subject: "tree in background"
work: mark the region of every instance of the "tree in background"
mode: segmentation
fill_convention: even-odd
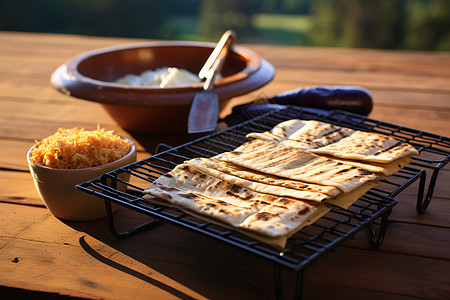
[[[401,44],[401,38],[403,30],[404,11],[402,0],[381,0],[377,1],[357,0],[317,0],[312,3],[312,21],[313,25],[310,34],[310,44],[316,46],[360,47],[365,48],[399,48]]]
[[[258,42],[308,46],[354,47],[450,51],[450,0],[243,0],[168,0],[162,1],[136,0],[0,0],[0,30],[5,30],[66,33],[105,36],[130,37],[157,39],[183,39],[216,41],[226,29],[236,30],[240,44]]]
[[[409,49],[428,50],[443,50],[450,51],[450,1],[446,0],[434,0],[430,1],[418,0],[410,0],[406,8],[406,12],[408,17],[406,22],[405,31],[404,47]]]
[[[450,0],[380,0],[376,1],[358,0],[316,0],[311,3],[312,29],[309,35],[311,46],[318,46],[356,47],[369,48],[409,49],[422,50],[435,50],[450,51]]]
[[[160,32],[160,27],[167,15],[167,6],[164,1],[131,0],[127,1],[117,0],[64,0],[60,1],[48,0],[0,0],[0,30],[7,30],[61,33],[71,33],[88,35],[130,37],[141,37],[146,38],[163,36],[164,32]]]
[[[258,0],[228,0],[224,1],[220,0],[203,0],[201,6],[199,28],[199,33],[207,39],[217,40],[228,29],[234,30],[238,36],[244,38],[252,35],[254,30],[251,23],[251,18],[258,9]]]
[[[266,13],[285,14],[298,14],[305,15],[309,14],[311,3],[315,0],[260,0],[258,3],[258,12]]]

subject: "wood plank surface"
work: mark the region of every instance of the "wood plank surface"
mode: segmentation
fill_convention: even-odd
[[[227,244],[170,224],[165,224],[123,240],[114,238],[110,233],[105,219],[86,222],[71,222],[58,220],[46,209],[35,188],[26,161],[26,153],[36,140],[52,134],[59,127],[82,127],[93,130],[98,124],[134,140],[138,147],[138,160],[153,154],[159,142],[175,146],[193,139],[185,135],[151,135],[131,133],[124,130],[96,103],[66,96],[56,91],[50,84],[50,76],[56,68],[74,55],[97,48],[142,41],[137,39],[107,38],[70,35],[0,32],[0,216],[0,257],[2,264],[0,275],[0,299],[24,297],[49,299],[57,295],[93,299],[275,299],[275,265],[267,260]],[[304,299],[447,299],[450,294],[450,169],[447,165],[440,173],[432,202],[426,212],[420,215],[416,213],[417,182],[397,196],[398,203],[392,210],[383,244],[377,249],[370,248],[368,230],[363,230],[306,268],[302,293]],[[274,80],[263,88],[233,100],[224,115],[230,112],[233,105],[271,96],[295,88],[318,85],[355,85],[367,88],[372,93],[374,108],[368,117],[449,137],[450,127],[450,53],[295,47],[272,45],[243,45],[250,48],[274,65],[276,72]],[[121,208],[115,215],[120,231],[150,220],[147,216]],[[283,294],[287,300],[293,298],[297,273],[281,268]]]

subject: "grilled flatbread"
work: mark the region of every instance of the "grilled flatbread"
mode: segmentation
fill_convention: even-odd
[[[360,186],[348,193],[344,193],[340,194],[337,196],[326,201],[325,203],[330,205],[339,207],[344,209],[348,208],[371,189],[377,185],[377,183],[373,182],[366,182],[365,184]]]
[[[285,197],[291,197],[303,200],[321,202],[336,196],[342,192],[334,186],[326,186],[291,180],[288,180],[271,175],[260,173],[231,164],[226,162],[222,162],[216,159],[197,158],[185,162],[205,173],[251,190],[263,193]]]
[[[360,131],[358,131],[336,142],[320,148],[309,150],[313,153],[347,159],[367,161],[369,162],[388,163],[406,156],[418,155],[417,150],[412,146],[406,143],[401,142],[391,137],[385,135]]]
[[[257,133],[253,132],[248,134],[247,137],[255,138],[268,141],[273,141],[292,146],[298,147],[305,150],[318,148],[340,140],[345,137],[350,135],[355,132],[354,130],[323,122],[314,120],[308,121],[304,121],[295,119],[293,120],[286,121],[277,125],[269,132]]]
[[[176,207],[203,220],[210,221],[222,226],[234,229],[260,241],[281,248],[285,246],[287,239],[299,230],[313,223],[331,210],[332,206],[325,204],[315,205],[310,202],[306,202],[286,197],[280,197],[254,192],[206,174],[187,164],[177,166],[172,172],[162,176],[146,189],[144,199],[163,205]],[[340,202],[338,206],[347,207],[373,186],[367,184],[341,198],[330,199],[329,202],[334,205],[343,200],[349,203]]]
[[[277,237],[292,234],[292,230],[296,230],[312,216],[317,209],[316,204],[286,197],[281,197],[255,192],[209,175],[187,164],[178,165],[174,170],[159,178],[145,189],[144,193],[164,200],[172,204],[204,216],[213,218],[224,224],[243,229],[250,229],[259,234],[272,237]]]
[[[309,122],[307,121],[296,119],[292,119],[280,123],[275,126],[274,127],[271,131],[273,134],[282,138],[286,138],[304,126]]]
[[[335,187],[312,184],[300,181],[285,179],[267,174],[257,172],[232,164],[214,159],[196,158],[185,162],[185,163],[194,167],[209,175],[257,192],[284,197],[290,197],[303,200],[319,202],[323,202],[346,209],[369,190],[377,184],[373,182],[368,182],[354,190],[348,193],[344,193]]]
[[[367,182],[378,178],[375,174],[366,170],[307,152],[300,149],[262,140],[252,140],[239,147],[235,150],[217,155],[216,158],[220,160],[230,162],[251,169],[277,176],[318,184],[334,186],[345,192],[349,192]]]
[[[279,142],[284,140],[288,138],[292,134],[307,124],[308,121],[305,121],[297,119],[291,119],[293,120],[288,120],[280,123],[275,126],[270,132],[268,131],[260,133],[258,132],[248,133],[247,137],[255,138],[270,141],[275,141]]]
[[[337,158],[363,161],[379,163],[390,163],[404,157],[418,155],[417,150],[409,144],[401,142],[391,137],[385,135],[374,133],[359,131],[314,120],[308,121],[294,120],[290,120],[276,125],[270,132],[258,133],[251,133],[246,136],[267,141],[272,141],[292,147],[297,147],[318,154],[332,156]]]
[[[307,220],[307,217],[312,215],[316,209],[304,202],[293,199],[283,198],[280,197],[270,205],[265,206],[263,209],[247,218],[240,226],[242,228],[251,230],[269,236],[282,236],[289,235]]]
[[[314,121],[309,121],[301,128],[289,135],[285,141],[290,145],[294,145],[303,149],[315,149],[338,141],[344,137],[351,135],[354,131],[354,130],[337,126],[331,124],[312,120]]]
[[[372,162],[356,161],[348,159],[341,159],[333,157],[329,157],[336,161],[351,165],[360,168],[365,169],[369,171],[377,174],[378,176],[377,180],[379,180],[396,173],[404,168],[408,164],[412,161],[411,155],[404,157],[400,158],[389,163],[382,163]]]
[[[164,200],[157,198],[150,194],[145,194],[142,198],[150,202],[155,203],[162,205],[171,207],[175,207],[188,214],[196,217],[207,222],[218,225],[224,228],[234,230],[256,240],[278,248],[284,248],[286,244],[288,239],[298,231],[305,227],[314,223],[330,211],[333,207],[326,205],[321,205],[317,206],[315,211],[311,215],[307,217],[305,221],[297,227],[293,229],[288,233],[284,235],[276,236],[270,236],[258,233],[249,229],[245,229],[238,227],[234,227],[228,224],[222,223],[218,219],[202,214],[196,212],[179,206],[174,205]]]
[[[318,121],[288,120],[279,124],[269,132],[251,133],[247,137],[255,138],[232,151],[223,153],[211,158],[197,158],[189,160],[159,178],[145,189],[143,198],[163,205],[176,207],[190,214],[205,220],[245,234],[255,239],[283,249],[288,238],[304,227],[313,223],[326,214],[334,206],[346,209],[377,184],[378,180],[395,173],[405,167],[418,152],[410,145],[381,134],[363,132]]]

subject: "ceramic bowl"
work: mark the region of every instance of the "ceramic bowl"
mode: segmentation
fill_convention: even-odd
[[[215,43],[177,41],[153,41],[155,42],[136,43],[105,48],[81,54],[70,59],[52,74],[51,81],[54,87],[62,93],[75,97],[100,103],[115,121],[124,129],[134,132],[152,132],[156,133],[171,132],[187,132],[187,122],[190,106],[195,94],[202,91],[202,83],[165,88],[136,86],[114,83],[119,78],[130,73],[138,75],[147,70],[153,70],[165,67],[175,67],[185,69],[195,74],[198,73],[214,48]],[[253,51],[239,46],[234,46],[223,65],[222,73],[223,77],[216,82],[214,91],[219,97],[220,110],[224,109],[227,103],[231,98],[251,92],[263,86],[272,80],[275,72],[273,66]]]
[[[75,169],[61,169],[51,168],[30,162],[31,152],[34,146],[30,148],[27,154],[27,159],[30,171],[34,181],[35,186],[42,200],[51,213],[57,218],[70,221],[85,221],[98,219],[106,216],[104,200],[93,195],[77,190],[76,185],[98,177],[106,173],[132,163],[136,161],[136,147],[132,141],[126,139],[133,144],[132,149],[127,155],[116,161],[103,165],[89,168]],[[129,181],[129,176],[124,175],[123,179]],[[115,211],[118,207],[119,206],[115,206]],[[123,189],[126,187],[118,187]]]

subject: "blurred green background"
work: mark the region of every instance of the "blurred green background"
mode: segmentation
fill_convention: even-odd
[[[238,33],[238,43],[260,43],[307,46],[373,48],[422,50],[431,51],[450,51],[450,0],[165,0],[161,1],[145,0],[0,0],[0,30],[59,33],[68,33],[98,36],[131,37],[155,39],[217,41],[222,33],[228,29],[233,29]]]

